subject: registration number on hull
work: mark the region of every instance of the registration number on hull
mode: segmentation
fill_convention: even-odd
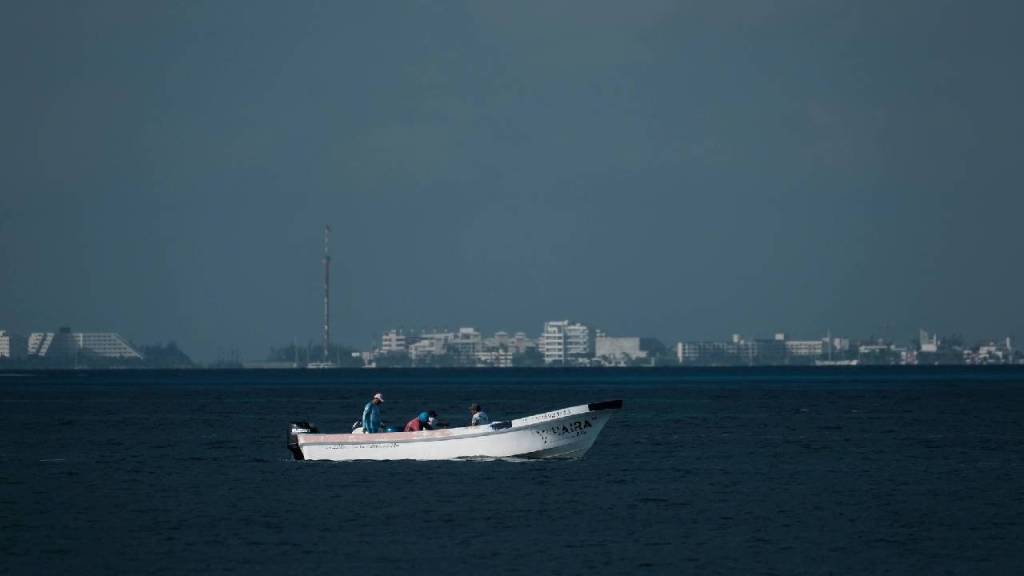
[[[593,426],[589,419],[582,419],[564,423],[535,430],[534,432],[539,435],[545,444],[554,441],[569,438],[575,438],[586,435]]]

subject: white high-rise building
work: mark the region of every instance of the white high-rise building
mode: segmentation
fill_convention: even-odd
[[[27,352],[27,341],[24,337],[1,330],[0,331],[0,358],[17,358],[25,356]]]
[[[38,332],[30,334],[27,344],[27,354],[33,356],[46,356],[53,342],[55,335],[54,333],[40,333]]]
[[[132,358],[140,359],[143,357],[122,337],[116,333],[74,333],[64,327],[57,333],[32,333],[28,340],[27,351],[29,355],[44,357],[58,356],[67,357],[83,352],[106,358],[119,358],[123,359]]]
[[[453,354],[465,358],[471,357],[481,351],[482,345],[482,337],[479,331],[471,327],[461,327],[447,343],[448,350]]]
[[[510,346],[513,351],[520,354],[524,353],[529,349],[537,347],[537,343],[533,340],[527,337],[525,333],[521,332],[518,332],[512,337]]]
[[[826,346],[829,340],[824,339],[820,340],[785,340],[785,350],[788,355],[794,357],[819,357],[824,356],[827,351]]]
[[[382,334],[381,341],[380,352],[385,354],[405,352],[407,349],[407,345],[406,337],[401,331],[392,329]]]
[[[937,335],[931,334],[922,329],[919,332],[920,352],[929,353],[937,353],[940,343]]]
[[[583,361],[593,357],[594,349],[591,330],[587,326],[579,323],[571,323],[567,320],[546,322],[539,343],[540,350],[544,357],[545,363],[567,363]]]
[[[141,354],[134,349],[126,340],[116,333],[73,333],[73,337],[80,350],[85,350],[97,355],[110,358],[142,358]]]
[[[647,352],[640,350],[640,337],[612,337],[599,332],[596,338],[595,355],[599,358],[612,362],[626,362],[646,358]]]
[[[565,329],[568,324],[568,321],[545,322],[544,330],[539,340],[539,348],[544,357],[545,363],[564,363],[566,359],[565,349],[566,345]]]
[[[433,332],[431,333],[423,333],[416,337],[416,341],[408,345],[409,356],[413,361],[420,360],[428,356],[445,354],[447,350],[447,345],[453,338],[455,334],[444,332]]]

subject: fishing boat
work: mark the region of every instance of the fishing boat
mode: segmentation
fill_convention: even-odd
[[[289,432],[289,448],[296,460],[435,460],[513,458],[546,459],[579,459],[589,450],[612,415],[623,407],[621,399],[580,405],[508,421],[494,422],[486,425],[407,432],[324,434],[308,422],[292,422]]]

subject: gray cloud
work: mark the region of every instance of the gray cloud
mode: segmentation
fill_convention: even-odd
[[[674,339],[784,330],[813,336],[825,330],[910,336],[918,326],[977,335],[1021,334],[1019,253],[1021,92],[1017,4],[736,2],[732,3],[334,3],[96,3],[28,3],[10,7],[0,25],[0,63],[7,74],[0,100],[0,273],[0,328],[42,331],[66,323],[89,330],[117,330],[140,342],[174,339],[201,359],[231,346],[259,358],[271,344],[316,338],[319,312],[319,228],[328,221],[335,228],[336,338],[360,346],[387,326],[474,325],[536,332],[544,319],[569,316],[597,323],[611,331]]]

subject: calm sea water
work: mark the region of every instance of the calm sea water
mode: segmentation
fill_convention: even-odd
[[[0,375],[0,574],[159,573],[378,574],[401,573],[591,574],[666,573],[779,574],[1024,574],[1024,374],[1021,370],[817,370],[746,370],[218,372],[97,372]],[[434,408],[454,424],[467,420],[466,405],[478,401],[498,420],[604,399],[623,398],[626,408],[610,422],[584,461],[296,463],[285,449],[286,424],[308,418],[327,431],[346,431],[368,398],[378,390],[386,396],[385,420],[401,424],[423,409]]]

